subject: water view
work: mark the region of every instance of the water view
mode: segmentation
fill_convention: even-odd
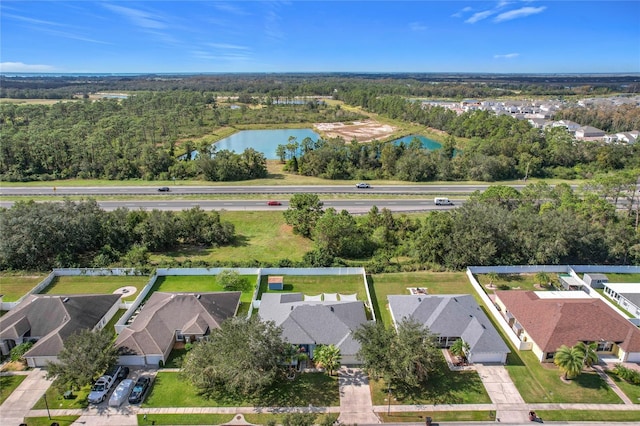
[[[421,142],[423,148],[429,150],[436,150],[442,148],[441,144],[435,141],[421,135],[409,135],[402,138],[396,140],[393,142],[397,145],[403,143],[408,146],[415,137]]]
[[[273,130],[247,130],[238,132],[215,143],[217,150],[225,150],[234,151],[241,154],[246,148],[252,148],[264,154],[267,159],[280,159],[276,154],[277,145],[287,144],[290,137],[294,136],[299,144],[307,137],[311,138],[315,142],[321,137],[311,129],[277,129]]]

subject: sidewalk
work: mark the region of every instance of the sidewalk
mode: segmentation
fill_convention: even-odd
[[[37,368],[29,372],[27,377],[11,394],[0,407],[0,417],[3,425],[11,426],[23,423],[24,417],[28,416],[31,409],[35,404],[44,394],[51,384],[51,382],[45,378],[46,374],[43,370]]]

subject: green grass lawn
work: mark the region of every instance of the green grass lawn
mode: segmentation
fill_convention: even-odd
[[[0,294],[3,295],[2,300],[6,302],[12,302],[16,301],[26,294],[45,278],[48,275],[44,274],[33,273],[28,275],[20,274],[1,273],[0,276]]]
[[[552,363],[540,363],[531,351],[521,351],[518,355],[510,354],[506,368],[519,392],[525,401],[529,403],[587,403],[618,404],[622,402],[609,386],[595,372],[586,370],[567,384],[560,379],[561,374],[556,366]]]
[[[579,421],[592,422],[629,422],[640,421],[640,411],[612,410],[536,410],[536,414],[544,421],[570,421],[575,422]]]
[[[626,395],[632,402],[636,404],[640,403],[640,385],[635,385],[624,380],[619,377],[615,374],[611,372],[607,371],[607,373],[609,376]]]
[[[386,412],[378,414],[384,423],[399,423],[403,422],[420,423],[425,423],[427,417],[431,417],[434,423],[441,422],[448,422],[491,421],[495,421],[495,411],[487,410],[489,411],[452,411],[422,412],[400,412],[387,414]]]
[[[150,414],[146,415],[137,415],[138,425],[211,425],[218,425],[225,424],[233,420],[234,416],[233,414]]]
[[[281,211],[242,211],[238,212],[225,211],[221,213],[221,220],[233,223],[236,230],[236,242],[229,246],[210,249],[189,248],[161,254],[154,254],[151,258],[152,262],[184,261],[184,260],[212,262],[228,262],[254,260],[257,265],[261,263],[273,263],[283,259],[289,259],[293,261],[300,261],[305,253],[312,249],[313,242],[298,235],[293,234],[291,227],[286,224]]]
[[[315,406],[339,406],[339,395],[337,377],[330,377],[326,374],[318,373],[302,374],[292,381],[284,380],[272,389],[261,396],[248,399],[239,399],[231,396],[223,400],[217,400],[207,399],[198,394],[197,390],[187,381],[182,378],[179,373],[169,372],[159,372],[154,382],[151,392],[143,404],[144,407],[177,407],[244,406],[307,406],[311,404]]]
[[[55,422],[61,426],[65,426],[72,425],[80,416],[69,415],[65,416],[60,416],[56,415],[51,417],[51,420],[47,417],[25,417],[24,421],[27,425],[32,426],[48,426]]]
[[[192,293],[199,292],[218,292],[225,291],[223,287],[217,282],[215,275],[204,275],[200,276],[163,276],[158,278],[152,289],[148,294],[148,298],[154,291],[171,292],[188,292]],[[257,279],[257,275],[242,275],[247,281],[249,286],[247,290],[243,291],[240,298],[241,304],[238,311],[238,316],[245,316],[248,312],[255,287],[255,283]]]
[[[366,301],[367,297],[362,275],[316,275],[302,276],[284,275],[284,291],[268,290],[268,276],[262,276],[260,285],[259,296],[263,293],[300,292],[307,295],[317,295],[323,293],[357,294],[357,300]]]
[[[618,274],[614,273],[605,273],[610,283],[640,283],[640,274],[626,273],[622,273]]]
[[[385,325],[390,326],[392,323],[387,300],[387,295],[410,295],[408,288],[415,287],[426,288],[429,294],[469,294],[476,295],[465,273],[460,272],[448,273],[417,271],[419,272],[378,274],[368,276],[371,296],[374,311],[378,320],[382,320]]]
[[[125,301],[133,301],[138,296],[140,291],[149,282],[149,277],[145,275],[113,276],[95,276],[82,275],[78,276],[60,276],[55,278],[51,284],[44,290],[43,294],[50,294],[54,295],[67,294],[111,294],[121,287],[131,286],[135,287],[137,291],[124,298]]]
[[[274,421],[278,424],[283,424],[285,414],[277,414],[259,413],[257,414],[245,414],[243,415],[246,421],[252,424],[261,425],[265,425],[270,421]],[[318,425],[323,424],[331,424],[337,421],[339,414],[335,413],[327,413],[316,416],[314,424]]]
[[[402,398],[392,393],[391,405],[434,404],[482,404],[491,402],[480,377],[475,371],[451,371],[444,360],[444,356],[440,355],[435,372],[430,377],[426,386],[416,393]],[[388,405],[388,389],[386,383],[382,380],[370,380],[372,400],[374,405]]]
[[[10,375],[8,376],[0,376],[0,405],[4,402],[19,385],[26,379],[27,375]]]
[[[126,309],[119,309],[108,323],[106,324],[104,328],[109,331],[115,334],[115,325],[120,318],[126,313]]]
[[[58,391],[55,386],[50,386],[46,393],[47,403],[45,403],[44,397],[40,398],[33,407],[33,409],[46,409],[48,403],[49,409],[82,409],[88,407],[87,397],[91,389],[91,385],[87,385],[81,389],[73,392],[73,397],[69,399],[65,399],[62,393]]]
[[[499,290],[506,290],[510,289],[519,290],[525,290],[538,291],[547,290],[547,287],[540,287],[536,279],[536,273],[523,273],[521,274],[498,274],[497,279],[492,280],[488,274],[476,274],[474,275],[477,281],[484,287],[485,287],[491,283]],[[547,275],[552,283],[556,283],[559,281],[558,274],[554,273],[548,273]]]

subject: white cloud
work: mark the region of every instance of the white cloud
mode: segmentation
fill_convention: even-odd
[[[59,26],[64,26],[64,25],[56,22],[37,19],[23,16],[10,13],[3,13],[3,18],[9,18],[20,21],[38,25]]]
[[[426,30],[428,27],[425,25],[419,22],[413,22],[409,24],[409,27],[412,31],[416,31],[417,32]]]
[[[483,20],[487,18],[495,13],[493,10],[488,10],[486,11],[478,12],[474,14],[469,18],[464,22],[466,23],[475,23],[481,20]]]
[[[249,50],[249,48],[245,46],[231,44],[223,43],[209,43],[208,45],[215,48],[220,49],[241,50]]]
[[[451,15],[452,17],[461,18],[464,13],[469,12],[473,10],[473,8],[469,6],[468,6],[466,7],[465,7],[459,11]]]
[[[536,7],[531,7],[527,6],[522,8],[504,12],[500,14],[494,18],[494,22],[502,22],[514,19],[528,16],[536,14],[543,12],[546,8],[546,6]]]
[[[55,70],[55,67],[50,65],[36,64],[27,64],[20,62],[0,62],[0,72],[50,72]]]
[[[245,10],[238,7],[234,4],[226,3],[220,3],[216,2],[213,6],[217,9],[221,11],[231,13],[237,15],[246,15],[248,14]]]
[[[519,56],[519,53],[509,53],[507,54],[498,54],[494,55],[494,58],[499,59],[510,59],[515,58]]]
[[[165,29],[167,26],[160,17],[144,11],[127,7],[110,4],[103,4],[104,7],[124,17],[132,22],[136,26],[147,29]]]

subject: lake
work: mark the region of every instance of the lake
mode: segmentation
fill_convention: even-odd
[[[429,150],[437,150],[442,148],[441,144],[435,141],[425,137],[421,135],[409,135],[402,138],[395,140],[394,142],[397,146],[401,143],[406,143],[404,144],[409,145],[411,141],[415,138],[419,139],[422,144],[422,148]]]
[[[248,130],[240,131],[215,143],[217,150],[225,150],[234,151],[241,154],[246,148],[252,148],[264,154],[267,159],[279,159],[275,152],[278,145],[286,145],[289,141],[289,137],[294,136],[299,144],[307,137],[311,138],[315,142],[321,137],[311,129],[277,129],[273,130]]]

